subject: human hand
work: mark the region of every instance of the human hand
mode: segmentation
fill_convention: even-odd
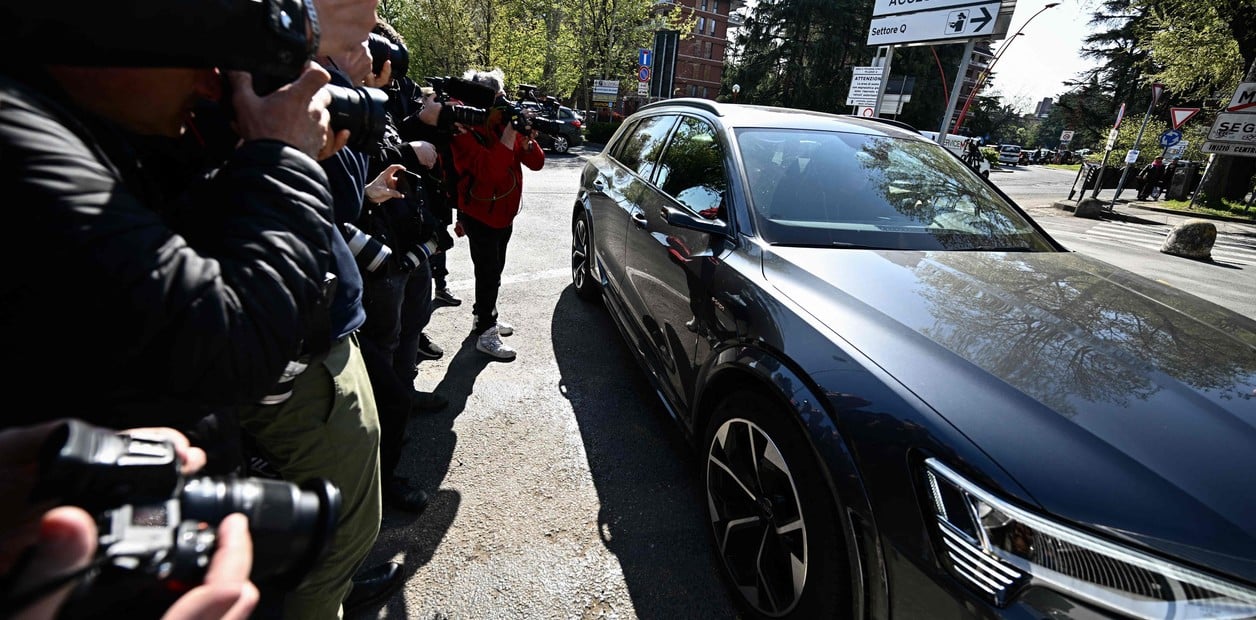
[[[399,164],[392,164],[365,187],[365,193],[368,200],[377,204],[392,198],[404,198],[404,194],[396,189],[398,179],[397,175],[406,168]]]
[[[420,121],[434,127],[438,125],[439,118],[443,104],[436,101],[434,92],[424,97],[419,115]]]
[[[252,76],[244,72],[228,72],[233,91],[232,105],[236,113],[235,129],[243,140],[271,139],[281,141],[313,157],[323,154],[326,143],[338,139],[331,132],[329,111],[330,95],[323,87],[331,79],[326,70],[313,63],[307,63],[305,70],[297,80],[264,97],[259,97],[253,89]]]
[[[258,589],[249,579],[253,558],[253,547],[246,516],[235,512],[222,520],[218,526],[215,551],[202,584],[185,593],[163,614],[163,620],[189,620],[204,619],[243,620],[249,618],[259,599]]]
[[[356,45],[351,47],[347,51],[329,56],[330,61],[351,81],[354,86],[360,86],[365,85],[367,78],[372,75],[373,61],[370,53],[368,40],[365,38]]]
[[[509,149],[513,150],[515,146],[519,134],[510,123],[503,130],[501,136],[501,142]]]
[[[318,52],[319,56],[330,56],[346,52],[366,39],[369,33],[376,23],[377,0],[314,0],[319,19],[321,34]]]
[[[409,143],[420,163],[427,168],[432,168],[436,162],[437,158],[437,153],[435,147],[431,143],[424,141],[414,141]]]
[[[24,556],[27,560],[13,584],[13,592],[22,593],[73,575],[86,568],[96,553],[98,534],[93,517],[79,507],[63,506],[50,509],[50,502],[32,503],[27,500],[38,483],[40,454],[51,434],[67,421],[63,419],[37,425],[0,431],[0,494],[8,499],[0,509],[0,577],[6,576]],[[205,465],[206,455],[203,449],[192,447],[184,435],[171,428],[140,428],[121,432],[130,435],[171,442],[185,474],[193,473]],[[54,618],[76,582],[71,579],[63,586],[35,599],[14,617],[25,619]]]
[[[368,71],[364,82],[364,86],[376,88],[385,88],[391,83],[391,60],[386,58],[379,74],[375,74]]]

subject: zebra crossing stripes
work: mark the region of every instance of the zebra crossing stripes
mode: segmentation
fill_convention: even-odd
[[[1080,236],[1084,238],[1097,239],[1159,251],[1172,226],[1164,225],[1133,224],[1121,222],[1105,221],[1085,231]],[[1256,239],[1234,234],[1218,233],[1211,255],[1214,261],[1235,264],[1256,265]]]

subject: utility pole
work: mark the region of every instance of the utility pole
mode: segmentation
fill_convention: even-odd
[[[951,118],[955,111],[971,57],[975,46],[975,40],[969,39],[966,44],[956,77],[954,86],[951,91],[946,110],[942,119],[937,139],[938,144],[945,145],[945,139],[950,128]]]

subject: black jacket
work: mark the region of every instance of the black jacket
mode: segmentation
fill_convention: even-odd
[[[298,355],[312,313],[321,306],[333,232],[327,176],[311,158],[277,141],[256,141],[243,144],[223,167],[176,199],[139,158],[134,139],[113,126],[5,77],[0,77],[0,183],[11,237],[3,246],[5,275],[0,286],[0,323],[7,340],[2,356],[10,388],[52,387],[31,400],[31,408],[10,407],[0,426],[11,426],[68,414],[105,425],[165,424],[176,426],[204,415],[207,407],[254,402],[272,387],[286,363]]]

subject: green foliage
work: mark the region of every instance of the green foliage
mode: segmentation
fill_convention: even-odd
[[[617,121],[613,122],[593,122],[586,125],[586,137],[589,142],[601,144],[606,144],[614,133],[622,123],[622,121]]]

